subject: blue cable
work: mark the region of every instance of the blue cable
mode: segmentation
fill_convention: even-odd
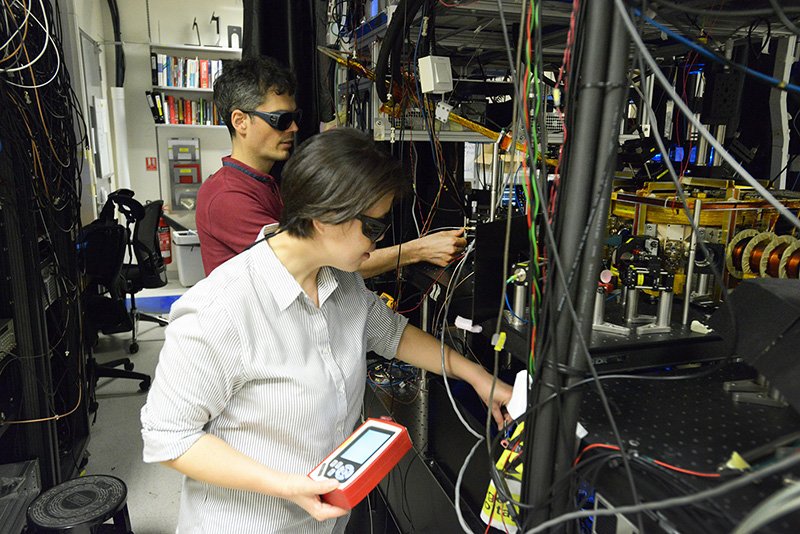
[[[522,167],[521,163],[515,173],[512,186],[513,188],[514,201],[515,201],[517,209],[521,212],[519,213],[527,214],[522,209],[519,200],[516,187],[518,174]]]
[[[508,308],[510,312],[513,316],[519,320],[524,322],[526,324],[530,322],[517,316],[514,312],[510,304],[507,293],[505,296],[505,301]]]
[[[752,76],[760,79],[776,87],[785,89],[793,92],[800,93],[800,86],[779,80],[749,68],[743,65],[739,65],[720,57],[701,46],[669,29],[649,18],[645,16],[643,18],[646,22],[706,57],[730,67],[741,69]],[[641,12],[637,9],[633,9],[636,15],[641,17]]]

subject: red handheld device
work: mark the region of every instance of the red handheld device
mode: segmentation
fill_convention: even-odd
[[[400,460],[411,447],[411,442],[405,427],[391,421],[370,418],[366,421],[348,438],[307,475],[316,481],[331,478],[338,480],[340,484],[337,489],[322,496],[323,501],[342,508],[352,509],[359,502],[379,483]]]

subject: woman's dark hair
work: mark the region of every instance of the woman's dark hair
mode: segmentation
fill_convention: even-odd
[[[408,178],[400,162],[374,142],[366,133],[350,128],[337,128],[316,135],[303,142],[284,167],[281,188],[283,203],[281,226],[286,228],[287,233],[296,237],[309,238],[314,236],[313,220],[329,224],[340,224],[353,219],[366,211],[387,194],[398,198],[408,189]]]
[[[214,83],[214,100],[222,120],[227,127],[232,138],[236,135],[231,122],[231,113],[237,109],[255,109],[264,102],[270,92],[280,95],[284,94],[295,95],[297,88],[297,81],[291,70],[272,58],[264,56],[257,56],[236,61],[224,62],[223,70]]]

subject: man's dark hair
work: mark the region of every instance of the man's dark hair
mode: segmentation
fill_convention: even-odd
[[[399,160],[376,144],[366,133],[350,128],[338,128],[315,135],[303,142],[284,167],[281,188],[283,203],[281,226],[286,228],[287,233],[296,237],[310,238],[314,236],[313,220],[329,224],[340,224],[351,220],[365,212],[388,193],[398,199],[408,188],[408,177]]]
[[[285,94],[294,95],[297,88],[297,81],[292,71],[274,59],[266,56],[257,56],[235,61],[225,62],[222,72],[214,83],[214,100],[221,118],[226,125],[232,138],[236,135],[231,122],[231,113],[237,109],[254,109],[263,104],[270,92],[280,95]]]

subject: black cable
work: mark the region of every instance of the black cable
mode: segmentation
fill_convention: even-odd
[[[748,47],[754,59],[759,63],[759,67],[764,68],[764,65],[760,57],[764,52],[765,47],[768,47],[771,40],[771,25],[768,19],[760,18],[756,18],[749,24],[747,32],[747,39]],[[752,36],[754,31],[761,22],[764,22],[767,26],[767,34],[766,39],[763,39],[761,46],[757,51],[753,45]]]
[[[557,253],[556,241],[547,217],[543,217],[546,238],[555,267],[556,277],[563,286],[565,293],[569,293],[569,285],[564,279],[564,273],[559,254]],[[607,417],[610,423],[617,442],[623,452],[625,448],[620,436],[605,394],[598,379],[596,383],[599,395]],[[512,77],[515,81],[514,85],[519,106],[523,105],[516,80],[516,75],[511,57],[511,50],[508,39],[501,0],[497,0],[500,13],[509,62],[512,68]],[[580,349],[586,360],[589,369],[594,377],[598,376],[587,347],[587,341],[579,333],[577,337],[580,344]],[[574,326],[580,324],[577,314],[571,301],[566,299],[567,308]],[[638,501],[635,485],[625,454],[623,458],[634,498]],[[529,146],[533,146],[530,140],[530,133],[526,131]],[[574,62],[571,68],[576,68]],[[537,369],[542,368],[538,365]]]
[[[771,188],[775,182],[789,167],[800,154],[800,153],[792,155],[792,156],[780,171],[779,170],[776,174],[767,184],[767,188]]]
[[[732,360],[727,360],[717,364],[710,364],[708,368],[698,373],[679,374],[664,376],[656,376],[625,374],[602,375],[597,378],[590,377],[564,388],[541,401],[531,406],[524,412],[518,416],[517,421],[528,421],[531,415],[535,414],[544,404],[557,400],[564,395],[571,393],[585,386],[595,383],[599,380],[636,380],[659,381],[673,381],[692,380],[705,377],[723,370],[730,364]],[[546,504],[544,501],[535,503],[523,503],[515,501],[509,495],[501,495],[507,501],[523,508],[534,508]],[[506,429],[502,429],[491,441],[491,457],[493,457]],[[563,481],[554,481],[547,493],[551,495]],[[571,470],[564,473],[564,477],[568,476]]]
[[[406,24],[410,25],[422,4],[426,0],[400,0],[385,34],[376,63],[374,74],[375,76],[375,88],[376,94],[383,103],[388,101],[385,83],[388,72],[388,66],[390,54],[396,47],[398,42],[401,44],[407,27]],[[392,63],[397,63],[399,68],[399,60]]]
[[[120,15],[116,0],[107,0],[110,12],[115,43],[116,77],[116,87],[123,87],[126,69],[124,51],[123,49],[120,25]]]
[[[21,354],[19,358],[49,358],[51,376],[34,376],[35,382],[45,393],[46,401],[41,414],[44,418],[73,411],[78,398],[85,403],[86,379],[80,372],[80,358],[84,358],[82,328],[79,303],[80,272],[77,263],[75,238],[80,232],[80,173],[83,162],[79,155],[78,145],[86,140],[86,128],[63,58],[60,3],[33,2],[30,14],[49,27],[49,35],[29,17],[24,28],[15,34],[26,14],[26,6],[19,10],[8,10],[0,21],[0,40],[7,43],[6,52],[11,51],[4,68],[29,65],[21,70],[0,72],[0,113],[2,149],[14,173],[14,180],[0,182],[0,202],[2,208],[25,214],[33,227],[24,229],[24,239],[34,239],[33,249],[32,298],[47,297],[31,308],[41,312],[42,331],[34,334],[41,337],[44,355]],[[71,459],[76,471],[79,467],[75,444],[77,428],[73,416],[57,418],[53,426],[60,442],[56,448],[64,460]],[[46,261],[52,266],[51,278],[59,295],[51,295],[39,270]],[[11,197],[4,182],[14,183],[16,203],[9,206]]]

